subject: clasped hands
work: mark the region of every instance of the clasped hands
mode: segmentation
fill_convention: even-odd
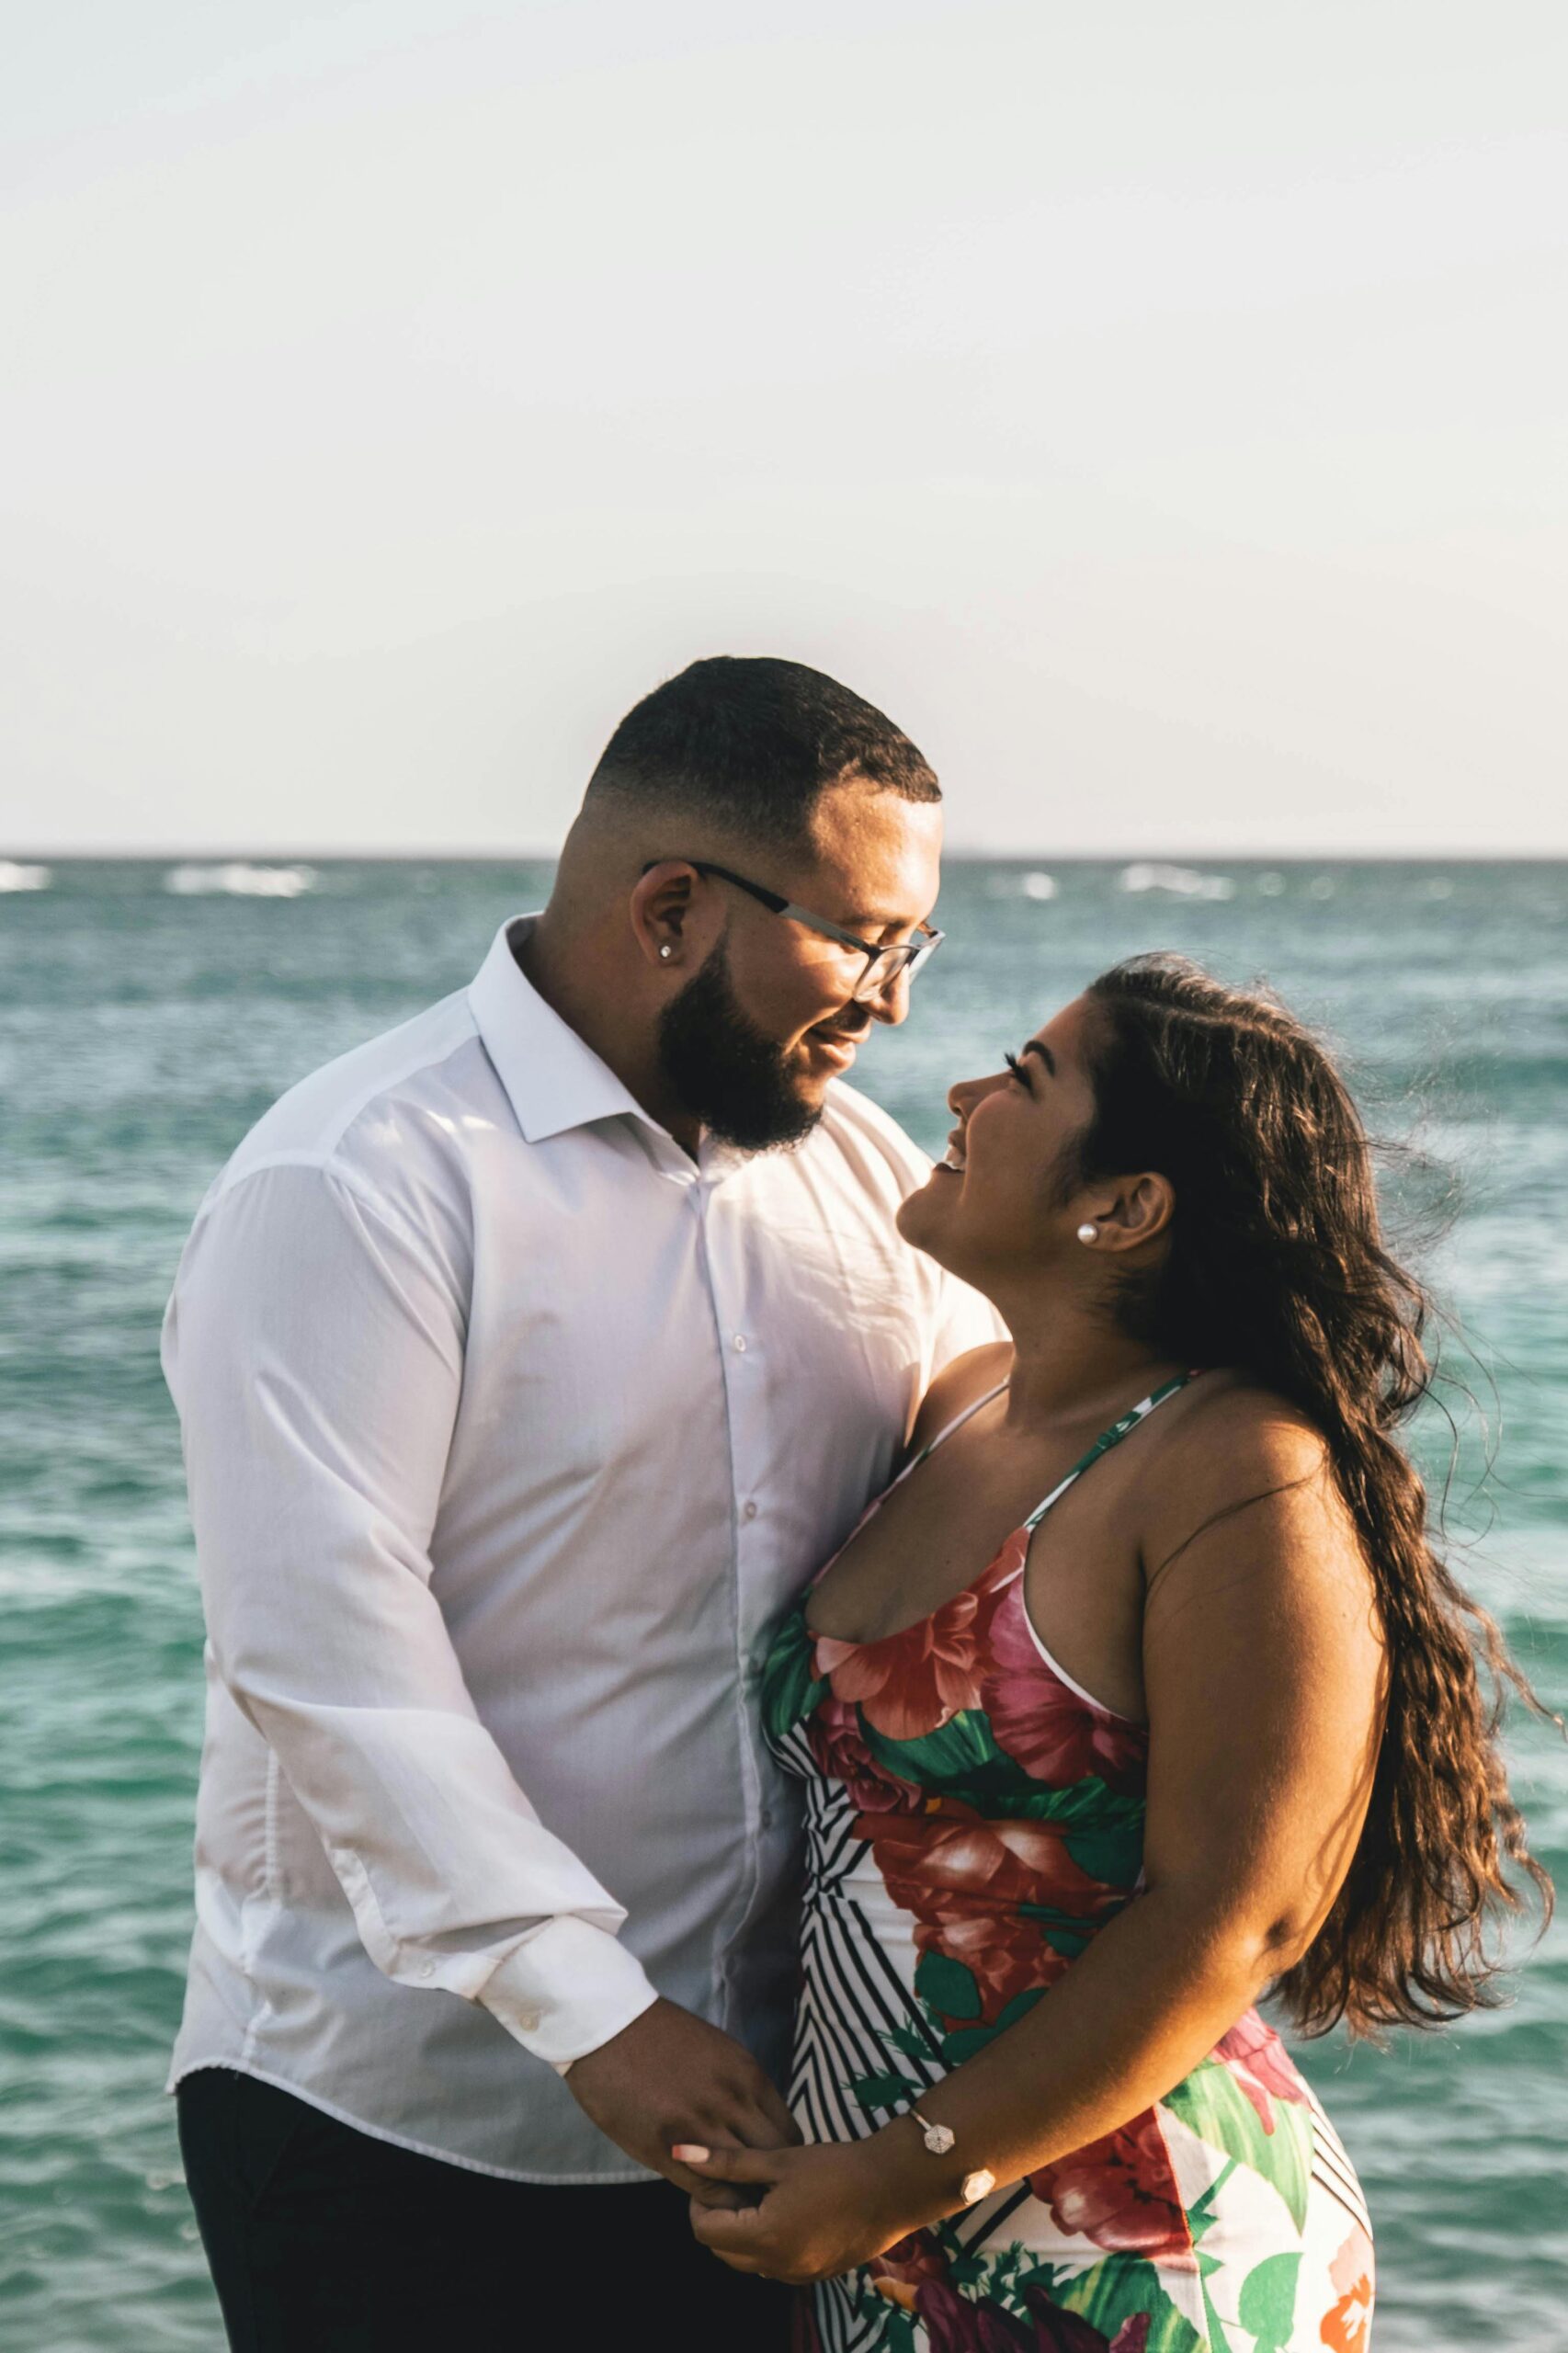
[[[734,2268],[796,2283],[824,2278],[863,2263],[903,2235],[906,2228],[886,2210],[887,2181],[871,2142],[804,2147],[790,2111],[761,2067],[731,2036],[673,2003],[660,1999],[602,2046],[573,2063],[566,2083],[587,2116],[633,2159],[664,2176],[689,2195],[697,2238]]]
[[[710,2149],[700,2144],[676,2143],[670,2154],[706,2179],[762,2194],[759,2201],[725,2209],[692,2200],[692,2228],[697,2238],[733,2268],[799,2286],[829,2278],[867,2263],[905,2234],[905,2228],[885,2208],[886,2181],[874,2172],[866,2142],[771,2148]]]

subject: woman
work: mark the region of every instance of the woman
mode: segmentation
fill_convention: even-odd
[[[761,2198],[743,2211],[694,2211],[695,2230],[729,2262],[815,2285],[805,2340],[815,2347],[1141,2353],[1364,2353],[1374,2296],[1370,2233],[1357,2178],[1324,2112],[1253,2004],[1268,1987],[1306,2031],[1436,2021],[1486,1998],[1485,1928],[1513,1894],[1509,1859],[1550,1893],[1510,1801],[1464,1623],[1516,1683],[1495,1634],[1429,1550],[1422,1484],[1392,1433],[1426,1388],[1421,1292],[1381,1248],[1368,1146],[1352,1103],[1325,1053],[1277,1004],[1229,992],[1182,961],[1156,957],[1108,972],[992,1077],[955,1086],[949,1155],[900,1214],[904,1237],[993,1298],[1013,1338],[951,1365],[924,1404],[910,1464],[780,1631],[767,1677],[768,1737],[806,1784],[811,1846],[793,2103],[810,2147],[674,2154]]]

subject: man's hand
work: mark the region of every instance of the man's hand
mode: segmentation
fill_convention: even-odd
[[[745,2193],[701,2177],[670,2156],[671,2144],[688,2142],[711,2147],[771,2149],[798,2143],[801,2137],[783,2099],[751,2055],[730,2036],[668,2000],[660,1999],[608,2042],[574,2062],[564,2080],[588,2118],[631,2157],[661,2174],[705,2205],[734,2207],[745,2202]]]

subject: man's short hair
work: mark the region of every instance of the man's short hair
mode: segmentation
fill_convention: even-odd
[[[697,661],[642,699],[617,726],[589,781],[589,800],[609,799],[712,819],[728,833],[797,848],[807,837],[813,808],[824,790],[851,776],[915,801],[940,801],[938,779],[916,747],[882,712],[826,675],[796,662],[774,658],[718,656]]]

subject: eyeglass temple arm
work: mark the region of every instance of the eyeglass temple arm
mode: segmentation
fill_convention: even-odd
[[[772,912],[784,913],[790,904],[784,897],[722,866],[705,860],[685,859],[681,860],[653,860],[646,863],[642,870],[644,875],[660,864],[674,862],[687,863],[699,875],[719,877],[742,890]]]
[[[781,914],[790,908],[791,904],[782,895],[735,873],[732,870],[709,861],[690,861],[698,873],[724,880],[751,896],[771,912]]]
[[[863,940],[774,892],[712,861],[685,859],[698,874],[723,879],[776,914],[796,916],[818,931],[862,952],[869,964],[895,952],[902,952],[907,964],[916,962],[945,936],[926,922],[917,928],[924,937],[916,941],[879,946]],[[645,874],[661,863],[673,861],[653,860],[647,863],[642,870]]]

